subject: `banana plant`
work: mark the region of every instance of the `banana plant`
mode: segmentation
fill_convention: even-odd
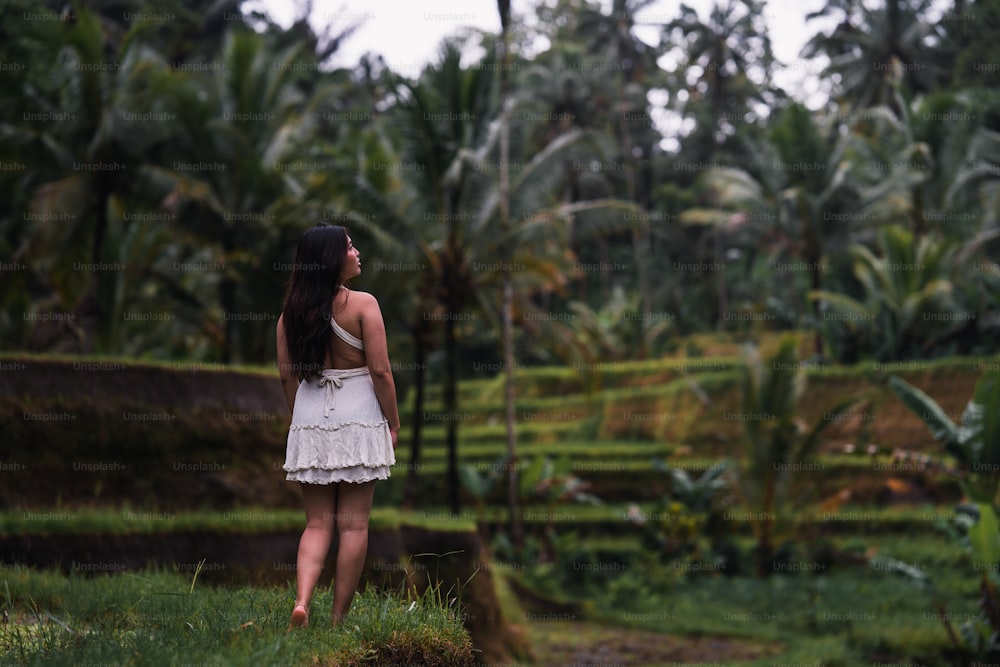
[[[977,384],[972,398],[968,403],[962,416],[962,425],[955,424],[941,407],[930,397],[898,376],[889,377],[889,386],[905,405],[925,422],[935,439],[943,443],[946,453],[957,461],[963,491],[978,508],[978,520],[970,529],[970,537],[976,561],[984,565],[984,572],[1000,563],[1000,536],[996,511],[1000,486],[1000,372],[991,372],[984,375]]]
[[[896,375],[888,379],[890,389],[908,408],[925,422],[935,439],[943,444],[946,454],[955,459],[962,488],[969,501],[973,522],[968,527],[967,532],[975,566],[981,575],[981,608],[989,624],[991,637],[1000,634],[1000,601],[995,583],[989,574],[996,572],[1000,563],[1000,528],[997,516],[998,494],[1000,490],[1000,372],[995,371],[984,374],[978,381],[971,399],[963,412],[961,424],[956,424],[933,398]]]
[[[654,460],[653,467],[658,471],[669,475],[671,491],[670,497],[696,512],[704,512],[710,510],[717,496],[730,486],[727,476],[730,465],[728,461],[722,461],[708,468],[697,478],[682,468],[674,468],[662,460]]]
[[[672,467],[665,461],[655,458],[652,463],[654,469],[666,475],[669,479],[670,492],[662,497],[650,513],[643,513],[635,503],[629,507],[627,518],[643,529],[651,547],[659,551],[661,555],[670,558],[688,554],[698,555],[700,539],[713,514],[717,514],[722,505],[721,498],[731,485],[729,474],[730,462],[725,460],[713,465],[697,476],[685,469]]]
[[[513,465],[511,456],[505,454],[484,469],[481,465],[463,464],[458,471],[459,479],[463,489],[472,496],[476,505],[480,531],[486,531],[486,517],[487,499],[499,480],[506,479],[509,467]]]
[[[810,299],[824,302],[825,308],[835,312],[835,319],[845,321],[874,343],[876,356],[881,359],[890,360],[924,356],[942,334],[939,327],[927,326],[928,314],[942,321],[961,318],[963,314],[955,297],[953,278],[958,265],[956,260],[957,244],[953,241],[928,235],[920,238],[901,226],[886,226],[877,233],[880,256],[862,244],[856,244],[850,248],[854,276],[864,289],[863,301],[844,294],[821,290],[810,291]]]
[[[568,458],[564,456],[557,462],[548,457],[539,456],[532,459],[520,479],[521,507],[527,507],[533,502],[540,502],[544,507],[544,512],[539,513],[544,522],[540,562],[550,562],[554,560],[556,548],[556,535],[553,524],[556,517],[556,507],[569,502],[580,504],[602,505],[603,501],[591,492],[592,487],[591,483],[573,474]]]

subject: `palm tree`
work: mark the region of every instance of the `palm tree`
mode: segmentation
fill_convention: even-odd
[[[404,252],[407,246],[417,253],[409,255],[422,269],[410,284],[419,293],[417,318],[443,327],[445,363],[444,418],[447,433],[449,506],[459,512],[457,456],[457,398],[459,329],[473,310],[487,317],[490,324],[501,330],[503,321],[504,265],[510,264],[510,302],[514,317],[524,308],[520,303],[532,292],[549,289],[572,270],[572,258],[564,252],[566,227],[559,223],[602,207],[606,209],[622,203],[603,200],[560,205],[557,196],[564,184],[566,154],[586,142],[586,134],[576,130],[553,137],[540,151],[531,146],[535,120],[515,113],[525,103],[515,98],[501,110],[494,99],[491,56],[471,68],[461,67],[458,49],[446,43],[440,62],[427,68],[418,81],[400,81],[396,95],[398,103],[389,122],[402,139],[398,154],[392,148],[385,158],[414,168],[397,171],[398,181],[391,189],[368,182],[368,169],[353,170],[351,206],[373,212],[378,225],[362,219],[357,224],[368,230],[384,252]],[[503,201],[500,171],[494,167],[504,118],[520,120],[511,129],[511,136],[523,138],[516,148],[517,169],[510,169],[508,225],[501,225]]]
[[[652,180],[650,161],[654,147],[659,138],[654,130],[650,114],[646,113],[647,106],[646,93],[659,72],[657,60],[664,50],[658,45],[648,45],[634,34],[638,18],[655,0],[613,0],[610,15],[603,14],[597,6],[586,5],[580,13],[577,28],[590,53],[596,53],[612,62],[621,64],[621,73],[612,70],[616,91],[613,112],[613,128],[620,147],[618,153],[624,168],[624,187],[623,198],[648,208],[651,204],[650,191]],[[637,273],[640,298],[640,311],[648,317],[652,300],[646,257],[647,238],[643,237],[639,225],[631,229],[633,253]],[[641,187],[637,182],[637,174],[640,170],[645,177]]]
[[[610,298],[597,311],[581,300],[572,300],[567,306],[575,317],[565,323],[559,321],[550,323],[551,333],[546,337],[557,342],[556,352],[566,363],[578,368],[593,368],[602,363],[637,359],[635,351],[640,349],[656,351],[658,345],[673,329],[673,320],[666,317],[658,318],[633,317],[638,311],[638,296],[626,297],[624,289],[619,284],[613,290]]]
[[[754,105],[774,106],[778,93],[768,85],[774,65],[771,43],[763,18],[764,2],[757,0],[717,0],[713,5],[707,22],[702,20],[695,9],[682,3],[679,17],[664,26],[664,39],[674,41],[681,50],[685,60],[679,68],[671,85],[672,104],[680,114],[695,117],[697,126],[693,134],[682,142],[682,154],[693,162],[713,163],[721,152],[732,152],[738,159],[750,152],[738,143],[743,139],[755,113]]]
[[[891,221],[909,217],[914,232],[919,236],[927,232],[927,223],[924,213],[924,198],[922,190],[927,183],[935,160],[928,145],[915,136],[913,113],[896,89],[894,111],[884,105],[865,111],[865,120],[856,124],[849,136],[852,140],[848,149],[861,172],[858,179],[866,185],[863,189],[865,198],[877,204],[871,212],[877,219]]]
[[[162,124],[145,122],[145,114],[157,114],[158,104],[145,83],[167,69],[156,54],[135,41],[126,43],[112,65],[104,59],[108,50],[97,15],[82,7],[73,26],[65,29],[61,69],[56,71],[63,91],[57,99],[34,98],[40,108],[35,114],[57,119],[38,128],[32,121],[20,126],[5,124],[1,130],[24,146],[32,146],[36,161],[32,168],[30,214],[41,219],[59,219],[62,224],[36,225],[17,253],[39,266],[62,308],[72,309],[83,349],[97,352],[120,348],[124,301],[121,297],[125,268],[115,240],[121,232],[123,211],[127,201],[150,201],[152,192],[142,174],[150,152],[166,139]],[[69,270],[75,262],[90,268],[83,271]],[[43,248],[57,252],[47,260],[41,252]],[[83,281],[73,274],[89,274]]]
[[[435,301],[443,306],[445,357],[446,361],[444,399],[448,469],[449,506],[456,515],[460,510],[457,452],[457,404],[458,358],[456,318],[460,317],[473,293],[466,246],[473,239],[463,239],[464,219],[469,213],[467,202],[472,195],[470,184],[475,175],[468,158],[485,143],[492,145],[489,122],[495,115],[495,93],[489,68],[465,69],[460,66],[460,53],[452,44],[446,44],[440,66],[426,68],[420,83],[404,85],[410,99],[405,104],[409,122],[407,126],[408,157],[422,166],[414,181],[429,192],[433,220],[441,221],[433,236],[435,262],[430,263],[434,270]],[[486,64],[494,61],[488,54]]]
[[[618,159],[619,149],[609,135],[616,130],[613,104],[607,93],[605,75],[595,66],[600,63],[575,41],[555,41],[551,49],[539,55],[528,64],[520,82],[521,88],[529,93],[521,97],[523,113],[533,118],[548,119],[528,126],[530,144],[542,147],[570,130],[579,129],[588,133],[599,147],[598,160],[614,164]],[[616,190],[608,172],[580,168],[594,158],[594,150],[589,146],[570,155],[575,158],[565,168],[567,183],[562,194],[562,201],[566,203],[612,196]],[[609,257],[609,240],[603,235],[592,237],[580,229],[597,222],[575,216],[570,222],[568,248],[584,261],[589,262],[597,255],[601,261],[596,263],[601,267],[595,279],[601,300],[607,298],[612,281]],[[585,274],[577,282],[579,298],[586,298],[588,285]],[[597,247],[596,253],[582,242],[593,237]]]
[[[785,338],[773,356],[765,362],[754,347],[745,348],[741,377],[741,413],[736,416],[743,423],[746,443],[736,475],[736,493],[749,512],[748,517],[758,543],[758,576],[765,577],[771,573],[771,561],[774,551],[774,532],[787,518],[785,505],[790,472],[811,458],[819,444],[819,439],[825,429],[865,398],[861,395],[845,397],[824,414],[822,419],[808,429],[797,417],[799,401],[805,388],[805,373],[796,356],[796,341],[792,338]]]
[[[84,9],[65,31],[65,102],[47,101],[50,110],[64,112],[73,120],[30,128],[3,126],[3,132],[40,156],[32,171],[33,215],[44,216],[77,211],[71,225],[41,225],[17,251],[55,257],[51,282],[64,303],[76,303],[77,323],[104,327],[98,339],[87,344],[102,349],[127,349],[141,339],[151,345],[145,352],[155,354],[181,353],[227,359],[237,356],[262,361],[270,357],[266,322],[235,323],[229,313],[280,298],[281,284],[269,267],[290,227],[267,210],[281,195],[298,189],[305,174],[292,169],[296,151],[315,126],[301,88],[316,90],[313,105],[326,93],[318,84],[304,85],[302,72],[315,72],[315,68],[294,67],[309,57],[296,46],[276,54],[259,50],[267,40],[236,26],[226,38],[224,60],[212,60],[203,45],[189,51],[168,26],[163,31],[148,22],[130,25],[112,10],[99,15]],[[221,27],[218,14],[234,8],[225,0],[198,16],[187,8],[188,0],[173,0],[159,10],[176,9],[183,29],[211,35]],[[121,308],[144,308],[153,303],[164,312],[179,315],[180,322],[156,327],[164,336],[148,335],[150,328],[122,322]],[[128,266],[127,271],[102,271],[89,281],[69,281],[59,277],[76,258],[94,266]],[[122,164],[121,172],[87,169],[62,177],[74,160],[81,165]],[[167,243],[151,262],[126,261],[132,252],[149,252],[150,244]],[[193,320],[203,329],[197,337],[177,335],[176,328]],[[94,59],[119,50],[117,67],[97,67]],[[217,265],[220,271],[179,271],[171,266]],[[157,224],[127,222],[132,213],[155,216]],[[159,44],[178,70],[146,46]],[[201,296],[206,291],[217,291],[223,308]],[[243,121],[252,112],[275,122]],[[78,292],[90,284],[92,296],[81,302]],[[186,56],[207,67],[181,67]],[[218,77],[182,70],[214,70]],[[63,166],[53,170],[46,152]],[[169,294],[170,302],[147,296]],[[289,110],[304,111],[304,118],[290,115]],[[254,335],[235,335],[254,328]],[[69,236],[51,233],[64,228]]]
[[[222,312],[207,313],[211,322],[224,315],[223,325],[208,324],[217,334],[220,361],[228,364],[238,356],[247,357],[248,345],[266,341],[273,323],[255,321],[239,327],[242,331],[252,331],[256,334],[238,339],[236,321],[231,315],[251,306],[249,296],[271,303],[280,302],[282,286],[273,269],[275,241],[295,233],[288,221],[278,220],[272,208],[288,193],[296,193],[321,163],[311,161],[305,146],[315,132],[318,109],[325,96],[322,89],[307,97],[295,83],[295,72],[303,57],[298,46],[275,53],[263,36],[238,29],[228,33],[222,48],[220,67],[209,74],[181,72],[163,83],[176,119],[176,134],[170,150],[163,152],[161,166],[148,172],[161,192],[164,207],[174,215],[185,230],[216,251],[215,262],[223,268],[218,283],[218,305]],[[256,345],[256,358],[266,353],[261,345]]]
[[[841,0],[827,3],[821,10],[807,15],[807,19],[835,15],[840,17],[840,23],[829,35],[821,33],[814,35],[803,49],[802,56],[809,59],[823,54],[830,60],[820,76],[832,78],[838,85],[838,96],[853,110],[877,106],[888,106],[900,112],[893,90],[898,84],[912,94],[925,93],[938,89],[948,77],[950,68],[942,65],[935,44],[940,44],[943,38],[941,26],[925,20],[933,0],[889,0],[874,9],[857,0]]]
[[[1000,5],[992,1],[980,1],[954,0],[952,10],[946,13],[942,21],[946,38],[942,48],[946,56],[944,61],[951,64],[949,89],[956,92],[970,89],[995,90],[1000,80],[1000,72],[995,68],[982,65],[997,61],[998,46],[993,30],[984,30],[982,26],[995,26],[1000,18]]]
[[[981,126],[980,120],[993,102],[1000,98],[994,91],[970,91],[966,93],[939,92],[916,98],[908,107],[899,121],[905,125],[911,143],[924,146],[927,157],[922,160],[928,167],[926,180],[913,189],[913,229],[924,231],[932,230],[947,236],[967,237],[989,228],[988,215],[978,227],[967,211],[975,205],[973,191],[963,186],[968,167],[982,166],[982,157],[976,153],[981,141],[977,136]]]
[[[808,274],[811,290],[821,289],[826,258],[847,246],[865,216],[854,208],[865,204],[858,196],[857,181],[851,178],[844,143],[832,146],[826,142],[813,116],[804,106],[796,104],[785,108],[776,119],[769,141],[758,144],[757,159],[745,168],[718,168],[705,173],[704,180],[715,208],[690,208],[682,214],[681,220],[686,223],[711,225],[719,235],[723,229],[745,236],[744,246],[748,249],[748,264],[753,262],[759,249],[768,251],[771,266],[788,254],[801,260]],[[813,342],[817,356],[823,357],[822,336],[817,325]],[[818,304],[814,304],[814,316],[817,323],[821,320]],[[785,271],[778,273],[784,287]]]
[[[44,253],[38,251],[38,233],[53,225],[40,225],[31,220],[31,197],[38,185],[61,177],[65,172],[55,160],[46,138],[52,134],[51,123],[25,123],[26,114],[39,114],[28,118],[38,118],[51,109],[58,110],[59,93],[63,82],[58,57],[66,32],[62,23],[54,21],[23,21],[21,13],[34,11],[36,5],[29,0],[12,0],[0,7],[0,63],[25,63],[25,68],[9,68],[4,73],[6,87],[21,94],[0,95],[0,155],[6,167],[0,175],[0,200],[6,205],[0,208],[0,255],[8,266],[0,283],[2,346],[6,349],[24,348],[37,327],[23,317],[39,299],[42,289],[54,295],[59,307],[51,310],[67,310],[77,298],[76,294],[59,295],[60,287],[78,286],[80,281],[50,279],[50,269],[28,259],[56,256],[55,247],[49,246]]]
[[[239,15],[240,0],[217,0],[207,5],[199,0],[134,0],[128,3],[112,2],[90,2],[89,9],[98,19],[110,52],[116,52],[132,41],[140,41],[170,64],[204,62],[213,58],[225,33],[233,24],[233,18]],[[146,19],[149,16],[169,16],[168,21]]]
[[[1000,228],[1000,161],[1000,133],[980,125],[969,138],[967,152],[955,172],[944,197],[947,202],[959,209],[978,208],[983,214],[979,229],[974,231],[995,238]]]
[[[658,68],[656,61],[662,53],[658,45],[648,45],[636,35],[635,28],[642,24],[637,19],[641,18],[644,12],[655,4],[655,0],[613,0],[609,14],[604,14],[596,4],[585,3],[578,14],[575,30],[588,44],[588,48],[606,50],[621,63],[622,78],[627,82],[639,82],[651,76]]]
[[[857,244],[851,247],[854,274],[864,291],[863,301],[844,294],[827,291],[810,292],[810,298],[823,301],[837,315],[831,314],[832,319],[849,323],[852,328],[877,337],[874,353],[878,359],[887,360],[927,356],[935,344],[950,334],[950,327],[943,332],[941,323],[957,321],[965,325],[968,319],[956,305],[952,278],[956,269],[955,259],[958,248],[956,243],[929,235],[918,238],[912,233],[900,226],[887,226],[878,231],[879,256],[863,245]]]

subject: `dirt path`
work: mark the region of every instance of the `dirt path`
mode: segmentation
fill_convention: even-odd
[[[537,667],[594,666],[646,666],[672,664],[729,664],[736,662],[753,660],[780,652],[780,645],[764,645],[736,639],[711,637],[681,637],[589,623],[562,621],[547,621],[530,624],[528,631],[531,643],[538,660]]]

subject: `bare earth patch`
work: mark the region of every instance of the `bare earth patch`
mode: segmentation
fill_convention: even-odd
[[[626,665],[633,666],[696,663],[728,663],[753,660],[782,652],[784,647],[779,644],[766,645],[738,639],[715,637],[682,637],[617,627],[602,626],[597,624],[565,621],[547,621],[530,624],[528,630],[533,650],[538,660],[535,664],[540,667],[555,667],[597,665]]]

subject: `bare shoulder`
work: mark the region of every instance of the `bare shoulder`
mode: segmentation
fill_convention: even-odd
[[[349,292],[349,301],[353,299],[355,307],[366,311],[371,308],[378,308],[378,302],[375,296],[368,292],[351,290]]]
[[[343,326],[345,319],[353,319],[359,322],[372,321],[381,318],[381,312],[376,298],[368,292],[342,289],[340,305],[337,311],[340,315],[338,319]]]

